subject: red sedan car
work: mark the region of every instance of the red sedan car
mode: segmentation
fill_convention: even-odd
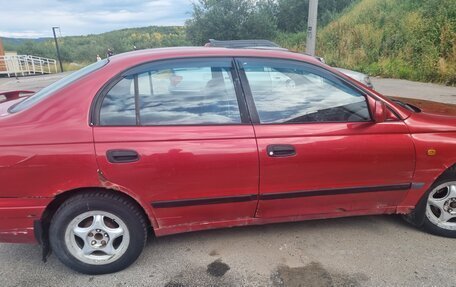
[[[0,242],[41,242],[45,259],[51,249],[63,263],[80,272],[94,274],[114,272],[127,267],[140,255],[149,233],[158,236],[205,229],[335,217],[380,214],[404,214],[410,222],[438,235],[456,237],[456,118],[422,113],[417,108],[390,100],[310,57],[290,52],[244,49],[206,48],[202,47],[143,50],[115,56],[84,68],[24,99],[7,95],[0,105]]]

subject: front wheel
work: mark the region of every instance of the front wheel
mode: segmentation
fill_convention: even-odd
[[[142,251],[146,241],[147,233],[145,219],[141,211],[135,203],[116,194],[108,192],[97,192],[93,191],[74,196],[62,204],[53,217],[50,228],[50,242],[52,250],[65,265],[79,272],[87,274],[103,274],[119,271],[127,267],[135,261]]]
[[[456,182],[454,178],[440,181],[432,187],[427,196],[426,204],[422,211],[424,214],[423,228],[427,231],[434,234],[442,236],[456,238]]]

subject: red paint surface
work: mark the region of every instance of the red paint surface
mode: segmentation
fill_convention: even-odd
[[[63,89],[29,109],[15,114],[9,114],[6,109],[18,100],[0,103],[0,241],[13,242],[33,242],[33,221],[41,218],[42,213],[56,195],[81,188],[111,188],[130,195],[144,208],[150,219],[157,235],[221,227],[355,215],[409,212],[432,183],[444,170],[456,162],[456,118],[424,114],[415,114],[396,105],[374,91],[368,102],[372,107],[375,97],[383,102],[400,117],[385,123],[344,123],[264,125],[163,127],[92,127],[89,123],[89,112],[94,96],[109,79],[128,68],[147,61],[173,58],[215,56],[270,57],[300,60],[330,69],[312,58],[302,55],[276,51],[238,50],[211,48],[189,48],[185,49],[162,49],[138,51],[112,57],[108,65]],[[363,186],[391,185],[412,182],[424,183],[423,188],[406,191],[391,191],[344,195],[306,197],[290,199],[252,201],[169,208],[152,208],[151,202],[156,201],[249,195]],[[141,157],[138,162],[117,165],[107,162],[105,154],[108,149],[135,149]],[[271,158],[266,155],[266,147],[270,144],[293,144],[298,155],[286,158]],[[437,149],[437,155],[433,157],[426,156],[429,148]],[[333,72],[357,85],[362,85],[335,71]]]
[[[415,164],[414,146],[412,140],[404,123],[399,122],[369,123],[327,123],[283,125],[261,125],[255,126],[260,157],[260,193],[271,193],[341,188],[363,186],[377,186],[411,182]],[[296,198],[277,200],[260,201],[257,217],[275,217],[322,213],[340,212],[340,210],[357,210],[396,206],[406,194],[403,190],[392,192],[382,192]],[[296,157],[275,158],[267,156],[266,147],[271,144],[290,144],[296,148]]]
[[[148,209],[152,201],[204,198],[238,195],[258,194],[258,158],[256,144],[252,125],[238,126],[187,127],[143,127],[137,128],[95,127],[94,132],[96,152],[99,166],[107,180],[121,185],[140,195]],[[214,221],[253,217],[257,201],[243,203],[206,205],[189,207],[161,208],[153,211],[159,226],[176,225],[191,222],[204,222],[209,218]],[[134,149],[140,154],[140,160],[132,163],[118,164],[108,163],[105,152],[110,149]]]

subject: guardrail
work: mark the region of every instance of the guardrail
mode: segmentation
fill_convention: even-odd
[[[19,75],[24,76],[28,75],[43,74],[57,73],[57,61],[53,59],[46,58],[29,55],[9,55],[5,56],[0,56],[0,74],[6,74],[9,78],[13,75],[17,77]]]

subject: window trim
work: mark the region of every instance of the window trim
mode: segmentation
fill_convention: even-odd
[[[140,105],[139,96],[139,90],[138,83],[139,85],[138,77],[139,79],[138,73],[137,73],[133,75],[134,91],[135,108],[135,112],[136,126],[141,126],[140,109],[139,103]]]
[[[252,123],[245,98],[245,94],[242,88],[241,80],[239,78],[239,74],[235,66],[235,59],[231,56],[202,56],[200,57],[189,57],[169,58],[140,63],[140,64],[127,68],[110,79],[101,87],[94,97],[90,110],[89,125],[108,128],[109,127],[145,127],[188,126],[226,126],[251,125]],[[241,121],[240,123],[212,124],[178,124],[156,125],[141,125],[140,120],[137,99],[135,98],[136,121],[136,125],[102,125],[100,122],[100,114],[103,101],[109,91],[126,76],[132,76],[149,71],[158,65],[162,65],[168,63],[184,61],[202,61],[219,60],[223,59],[230,63],[230,70],[236,98],[238,104]]]
[[[366,91],[357,86],[329,70],[311,63],[294,59],[290,59],[267,57],[262,57],[249,56],[245,57],[235,57],[236,65],[241,81],[247,104],[252,121],[253,124],[258,125],[297,125],[320,124],[333,124],[337,123],[341,124],[352,123],[373,123],[374,121],[369,98],[373,96]],[[324,78],[328,75],[341,81],[345,85],[351,89],[353,89],[360,93],[365,99],[369,113],[370,119],[369,121],[361,121],[351,122],[347,121],[343,122],[337,121],[313,122],[273,123],[261,123],[259,116],[250,87],[245,71],[242,68],[242,61],[246,59],[252,59],[260,61],[264,60],[269,61],[284,62],[293,63],[302,66],[310,71],[315,71],[320,74],[325,75]]]

